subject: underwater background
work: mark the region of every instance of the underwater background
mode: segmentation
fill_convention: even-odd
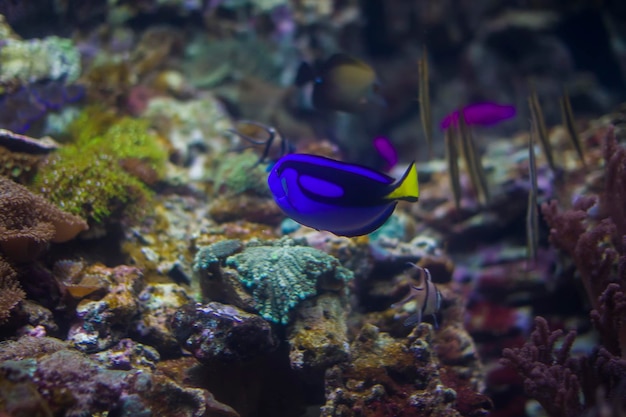
[[[626,1],[360,0],[0,0],[0,417],[82,416],[307,417],[459,416],[528,417],[626,416]]]

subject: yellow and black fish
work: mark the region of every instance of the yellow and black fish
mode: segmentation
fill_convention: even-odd
[[[296,78],[296,84],[301,87],[313,81],[312,101],[313,107],[318,110],[330,110],[354,113],[363,112],[369,105],[386,105],[385,100],[380,94],[380,86],[373,68],[364,62],[347,54],[339,53],[333,55],[328,59],[317,69],[308,63],[304,62],[300,65]]]

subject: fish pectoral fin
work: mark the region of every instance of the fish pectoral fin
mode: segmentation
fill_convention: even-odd
[[[418,309],[415,313],[408,317],[404,322],[404,326],[412,326],[421,322],[422,320],[422,313],[421,309]]]
[[[384,197],[386,198],[394,200],[398,199],[413,202],[417,201],[419,196],[419,190],[418,177],[415,162],[412,162],[408,169],[405,172],[403,176],[396,184],[392,191]]]

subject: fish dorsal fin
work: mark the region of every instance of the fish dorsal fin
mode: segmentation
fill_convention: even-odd
[[[312,65],[303,61],[298,68],[294,82],[295,86],[301,87],[309,82],[313,81],[315,78],[315,71]]]
[[[321,73],[322,79],[334,73],[339,69],[343,67],[344,68],[350,67],[354,68],[358,68],[362,71],[374,74],[374,70],[366,63],[352,56],[348,55],[344,53],[336,53],[326,60],[323,64],[321,68]]]
[[[367,67],[369,66],[366,63],[357,58],[352,56],[345,53],[336,53],[329,57],[325,63],[324,67],[333,67],[341,65],[353,65]]]
[[[395,185],[392,191],[384,197],[387,199],[399,199],[414,202],[418,200],[419,194],[419,188],[417,170],[414,162],[413,161],[405,172],[403,176]]]

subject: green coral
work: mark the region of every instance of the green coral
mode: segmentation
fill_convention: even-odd
[[[158,179],[164,174],[167,152],[160,145],[156,137],[148,132],[148,127],[145,122],[128,118],[122,118],[106,128],[107,122],[112,120],[109,115],[97,115],[94,109],[89,109],[80,116],[71,129],[74,134],[74,140],[62,148],[42,166],[35,180],[36,189],[65,210],[96,222],[102,222],[113,215],[123,213],[129,215],[138,213],[139,203],[148,199],[151,195],[148,187],[141,179],[122,167],[122,162],[131,160],[135,166],[141,166],[135,170],[150,170]]]
[[[207,246],[203,246],[199,248],[194,259],[194,264],[193,266],[195,271],[205,270],[222,261],[227,257],[239,251],[242,247],[242,242],[237,239],[226,239]]]
[[[271,196],[267,183],[267,173],[263,164],[257,164],[259,156],[249,150],[239,154],[230,154],[222,160],[215,173],[214,178],[215,190],[221,195],[231,196],[246,193],[255,194],[261,196]]]
[[[256,246],[251,245],[242,252],[226,259],[226,265],[235,268],[238,272],[240,281],[251,291],[259,312],[264,318],[273,322],[284,324],[289,323],[289,313],[300,301],[317,293],[317,289],[338,289],[343,288],[345,282],[353,278],[353,273],[340,265],[339,261],[334,257],[314,248],[297,244],[293,239],[284,238],[274,242],[264,242]]]

